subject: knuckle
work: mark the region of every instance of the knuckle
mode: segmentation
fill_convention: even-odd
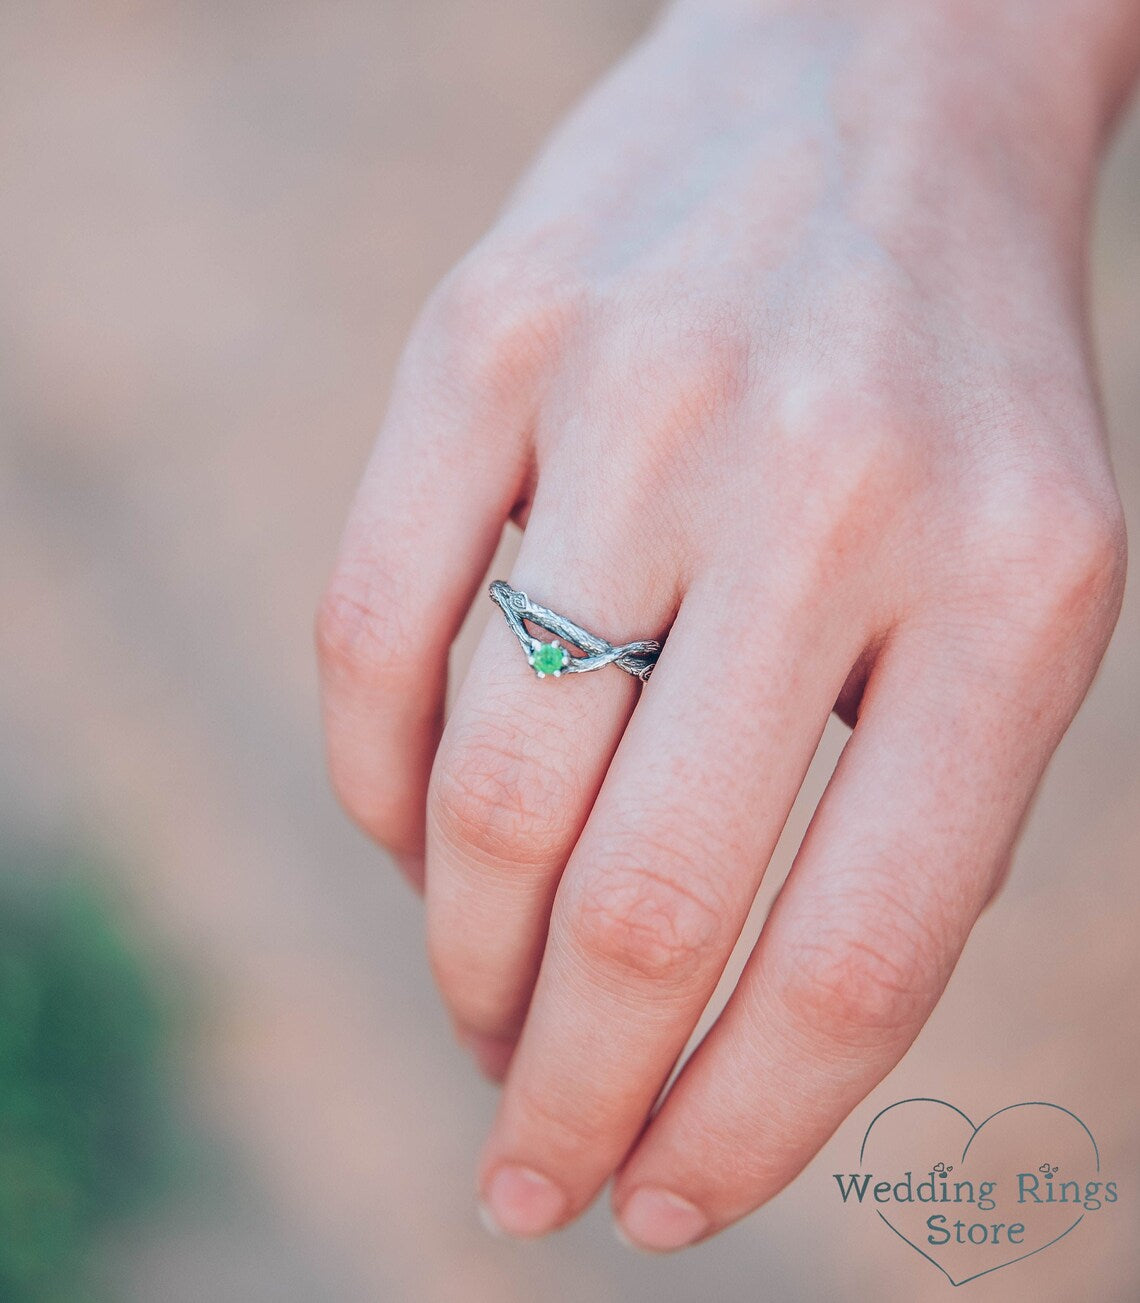
[[[497,1002],[492,994],[479,991],[475,974],[467,962],[471,956],[459,952],[453,958],[429,953],[429,960],[436,986],[452,1018],[457,1025],[476,1035],[505,1040],[518,1034],[521,1020],[513,1016],[506,1001]]]
[[[845,902],[832,902],[828,920],[812,917],[782,949],[777,987],[781,1001],[793,1020],[807,1035],[845,1049],[870,1049],[908,1039],[918,1028],[941,991],[941,948],[931,930],[897,901],[888,901],[877,891],[873,907],[850,909]]]
[[[570,275],[548,267],[524,249],[478,247],[452,269],[429,298],[413,338],[410,357],[425,361],[434,374],[492,398],[506,396],[534,372],[555,349],[581,295]]]
[[[324,697],[328,766],[332,790],[348,815],[376,841],[399,851],[419,839],[409,833],[417,821],[409,815],[409,781],[377,782],[371,768],[359,765],[361,714],[373,722],[371,748],[383,733],[388,706],[420,700],[435,702],[435,695],[416,682],[423,669],[423,653],[415,654],[398,622],[382,612],[390,609],[363,585],[355,584],[342,577],[333,580],[320,602],[315,621],[317,656],[326,688],[336,687]]]
[[[507,986],[508,976],[493,964],[476,938],[465,931],[452,927],[444,934],[437,929],[428,927],[428,957],[436,983],[453,1017],[462,1027],[484,1036],[505,1037],[517,1035],[521,1028],[523,1009],[517,1009],[519,994]]]
[[[522,729],[500,721],[483,720],[460,737],[447,740],[433,771],[429,795],[429,809],[432,825],[449,845],[490,865],[501,864],[516,868],[542,868],[561,855],[575,833],[566,780],[553,761],[538,755]]]
[[[339,747],[331,746],[328,751],[328,769],[331,788],[341,807],[354,823],[376,842],[394,852],[416,853],[420,840],[414,829],[415,820],[409,816],[411,795],[405,780],[386,783],[371,780],[370,771],[362,769],[351,752],[343,753]]]
[[[644,312],[603,312],[598,353],[604,361],[589,374],[580,410],[581,436],[603,446],[608,479],[611,472],[621,475],[632,492],[640,486],[643,502],[657,489],[676,489],[698,466],[711,433],[723,429],[743,403],[754,368],[752,335],[732,318],[727,308],[705,305],[664,306],[642,298]]]
[[[673,848],[659,855],[642,842],[636,853],[612,852],[598,856],[598,870],[577,883],[566,905],[565,924],[567,941],[574,951],[584,956],[591,967],[620,980],[647,981],[662,987],[684,988],[700,976],[720,953],[717,943],[724,937],[723,911],[714,891],[703,881],[700,873]],[[647,860],[656,858],[658,867],[650,867]]]
[[[1127,548],[1122,508],[1116,493],[1092,492],[1077,486],[1006,481],[987,505],[982,528],[988,541],[984,549],[1002,590],[1007,592],[1029,628],[1056,627],[1070,630],[1102,613],[1113,618],[1123,595]]]
[[[343,565],[330,582],[318,606],[315,622],[315,637],[319,663],[326,673],[357,678],[367,677],[379,692],[389,685],[396,688],[405,686],[418,657],[412,631],[400,618],[399,613],[407,607],[397,595],[384,593],[385,567],[377,564],[369,566],[367,578],[359,574],[355,566]]]
[[[650,417],[650,428],[663,428],[688,441],[724,424],[744,400],[756,369],[754,336],[748,325],[728,303],[686,303],[680,309],[673,303],[623,324],[617,350],[626,360],[620,379],[622,390]]]
[[[389,787],[379,787],[364,780],[362,775],[332,760],[330,764],[330,779],[334,793],[341,806],[354,823],[380,845],[396,852],[403,850],[406,842],[410,848],[411,842],[405,831],[409,822],[407,809],[408,793],[402,784]]]
[[[780,485],[797,507],[790,526],[801,535],[801,546],[794,550],[802,568],[801,581],[814,591],[822,574],[829,574],[846,559],[859,566],[885,535],[892,513],[903,510],[918,487],[921,471],[914,444],[889,394],[881,393],[872,385],[861,395],[830,380],[810,381],[803,379],[785,389],[773,419],[772,452]]]
[[[1119,504],[1095,504],[1080,495],[1054,495],[1041,513],[1049,518],[1053,527],[1042,531],[1038,541],[1043,555],[1045,575],[1053,591],[1065,605],[1098,605],[1107,597],[1117,596],[1123,585],[1126,555],[1125,530]]]

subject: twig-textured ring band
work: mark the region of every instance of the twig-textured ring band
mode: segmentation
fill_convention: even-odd
[[[538,677],[559,677],[563,674],[588,672],[612,663],[642,681],[648,680],[660,653],[661,640],[647,640],[614,645],[584,629],[572,621],[530,600],[525,593],[515,590],[500,579],[490,584],[489,596],[500,607]],[[555,636],[547,642],[534,637],[527,628],[527,621]],[[572,644],[582,655],[573,655],[564,643]]]

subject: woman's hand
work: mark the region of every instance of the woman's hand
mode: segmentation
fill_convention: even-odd
[[[1111,94],[1095,95],[1102,49],[1064,38],[1064,0],[1030,4],[733,4],[679,6],[560,129],[497,225],[433,295],[406,351],[383,433],[360,490],[319,623],[332,775],[348,810],[422,879],[424,848],[430,957],[460,1035],[506,1087],[479,1177],[489,1214],[509,1233],[540,1234],[581,1213],[615,1171],[614,1205],[628,1235],[646,1247],[673,1248],[722,1228],[780,1190],[905,1051],[938,999],[974,921],[999,882],[1038,779],[1092,679],[1118,613],[1125,541],[1089,368],[1082,269],[1086,206]],[[512,585],[614,642],[670,635],[645,689],[616,669],[540,682],[495,612],[440,739],[448,649],[511,515],[526,526]],[[646,1128],[652,1106],[720,976],[831,710],[855,727],[757,947],[726,1009]]]

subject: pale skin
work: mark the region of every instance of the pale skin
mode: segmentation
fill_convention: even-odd
[[[1084,299],[1087,223],[1097,161],[1140,61],[1140,7],[1132,0],[682,0],[561,126],[490,232],[432,295],[411,337],[317,622],[331,772],[344,805],[425,891],[430,959],[459,1037],[504,1090],[478,1172],[478,1194],[492,1222],[510,1235],[537,1236],[573,1220],[612,1178],[613,1211],[627,1238],[646,1249],[675,1249],[719,1231],[780,1191],[907,1049],[938,1000],[975,920],[998,888],[1039,778],[1093,679],[1119,612],[1126,545],[1091,368]],[[539,681],[496,611],[443,725],[448,651],[510,517],[526,527],[510,584],[616,643],[670,632],[657,669],[644,689],[616,668]],[[730,1002],[655,1112],[654,1103],[723,970],[827,719],[834,709],[854,730]]]

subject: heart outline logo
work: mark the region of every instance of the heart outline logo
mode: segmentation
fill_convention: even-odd
[[[962,1110],[947,1101],[933,1097],[913,1097],[893,1103],[880,1110],[868,1125],[859,1150],[859,1162],[863,1165],[868,1141],[875,1126],[888,1112],[909,1104],[934,1104],[948,1109],[959,1117],[972,1129],[958,1162],[963,1164],[974,1141],[987,1125],[1002,1115],[1021,1108],[1040,1107],[1056,1110],[1077,1123],[1087,1136],[1092,1148],[1095,1170],[1099,1174],[1101,1170],[1100,1153],[1096,1140],[1086,1123],[1070,1110],[1048,1101],[1034,1100],[1003,1106],[977,1124]],[[946,1267],[907,1236],[877,1208],[875,1213],[891,1231],[923,1258],[937,1268],[953,1286],[958,1287],[1029,1258],[1054,1245],[1071,1233],[1083,1221],[1086,1214],[1082,1212],[1066,1229],[1045,1243],[1019,1256],[986,1268],[959,1280],[954,1279]]]

